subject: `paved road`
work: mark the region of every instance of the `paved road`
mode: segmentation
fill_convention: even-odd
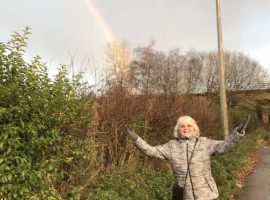
[[[262,152],[262,156],[261,160],[258,164],[255,169],[255,172],[248,176],[246,185],[244,186],[242,191],[236,199],[237,200],[270,200],[270,145],[263,147]]]

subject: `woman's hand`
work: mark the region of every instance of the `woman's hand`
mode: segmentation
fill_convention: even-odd
[[[130,138],[134,141],[136,141],[139,136],[138,137],[137,133],[132,130],[131,130],[126,126],[127,131]]]

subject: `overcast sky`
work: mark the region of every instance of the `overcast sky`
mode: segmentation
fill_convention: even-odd
[[[67,65],[70,61],[69,51],[72,56],[77,52],[75,59],[76,64],[80,66],[85,56],[89,55],[94,63],[101,63],[104,58],[104,50],[108,39],[104,31],[110,32],[111,36],[118,41],[127,40],[135,47],[147,45],[151,39],[156,39],[156,48],[165,51],[176,47],[185,51],[190,49],[203,50],[217,50],[216,15],[215,0],[90,0],[0,0],[0,42],[6,42],[15,31],[20,32],[24,27],[29,26],[32,32],[28,45],[26,56],[29,59],[36,55],[40,55],[53,69],[61,63]],[[242,51],[255,59],[270,72],[270,0],[221,0],[223,37],[224,49]],[[103,21],[103,29],[101,23]]]

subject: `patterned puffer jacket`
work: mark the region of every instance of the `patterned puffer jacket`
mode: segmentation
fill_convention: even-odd
[[[170,140],[169,142],[162,145],[155,146],[151,146],[145,142],[142,138],[138,137],[134,144],[145,154],[149,156],[168,160],[171,164],[176,182],[182,188],[185,184],[184,199],[187,200],[208,200],[217,199],[219,195],[216,184],[214,180],[211,172],[210,161],[210,156],[223,154],[231,150],[235,147],[239,140],[239,133],[235,131],[228,137],[228,139],[224,141],[211,140],[205,137],[197,137],[190,138],[185,140],[180,138],[175,140]],[[186,174],[188,170],[187,164],[190,159],[195,143],[196,143],[192,158],[189,165],[190,173]]]

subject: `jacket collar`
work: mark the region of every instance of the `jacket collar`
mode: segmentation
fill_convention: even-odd
[[[189,141],[193,141],[199,138],[197,137],[199,136],[193,136],[189,137],[181,136],[181,135],[177,137],[176,140],[179,141],[184,141],[188,140]]]

